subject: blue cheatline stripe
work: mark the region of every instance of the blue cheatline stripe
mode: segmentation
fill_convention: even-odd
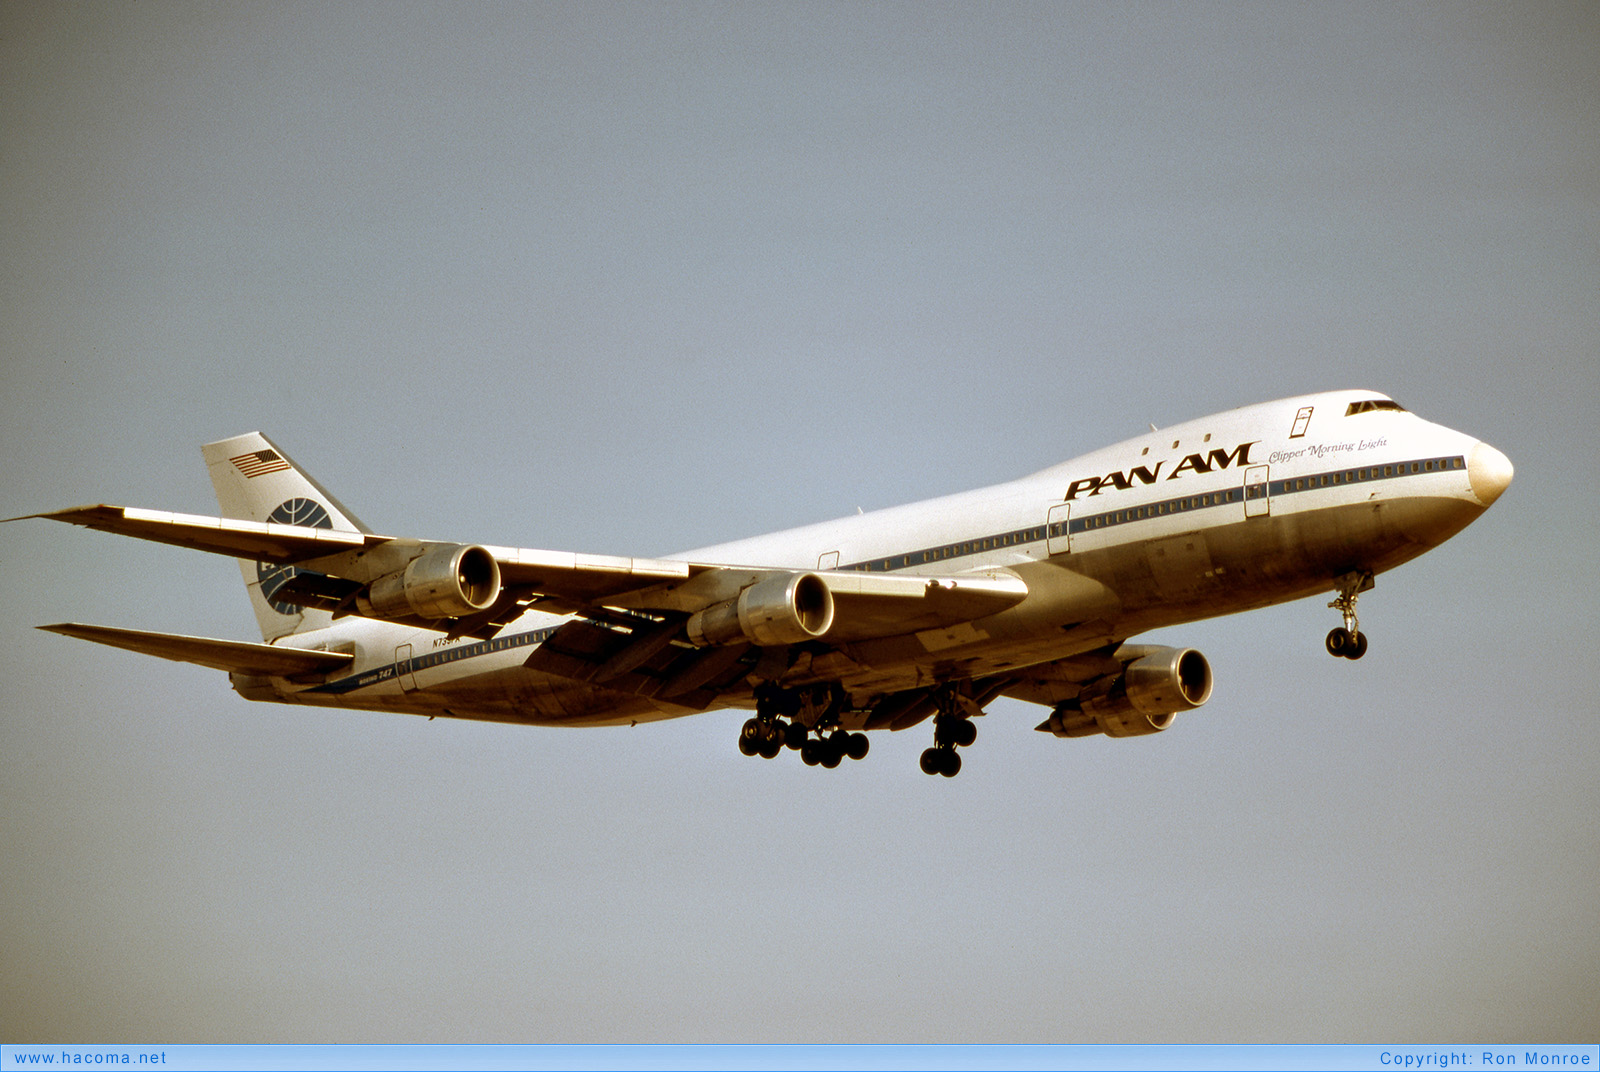
[[[1102,530],[1174,514],[1188,514],[1258,500],[1268,495],[1275,498],[1352,484],[1366,484],[1465,469],[1465,457],[1457,455],[1349,468],[1165,500],[1073,518],[1070,523],[1058,522],[1021,528],[838,567],[844,570],[886,572],[988,553],[1007,547],[1035,544],[1052,537]],[[397,662],[351,675],[304,691],[337,694],[350,692],[396,678],[401,672],[413,672],[514,648],[538,646],[560,626],[507,635],[473,643],[459,643],[409,659],[406,668]]]
[[[486,641],[465,643],[457,642],[441,649],[415,656],[408,660],[395,662],[330,682],[305,691],[319,693],[345,693],[394,679],[403,672],[413,672],[515,648],[536,646],[551,636],[559,626],[521,633],[503,634]]]
[[[1097,531],[1174,514],[1208,510],[1244,502],[1357,483],[1371,483],[1466,468],[1463,456],[1448,456],[1335,470],[1301,477],[1142,504],[1138,506],[1073,517],[1070,523],[1070,534]],[[886,572],[986,553],[1007,547],[1036,543],[1069,534],[1067,522],[1054,522],[1044,525],[1026,527],[843,566],[847,570]]]

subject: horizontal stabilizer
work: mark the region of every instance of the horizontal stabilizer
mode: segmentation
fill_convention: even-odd
[[[192,663],[224,671],[263,676],[290,676],[332,672],[353,663],[353,655],[341,652],[313,651],[276,646],[70,623],[39,626],[43,630],[171,660]]]

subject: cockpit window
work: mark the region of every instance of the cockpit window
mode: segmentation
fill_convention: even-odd
[[[1368,400],[1350,403],[1346,410],[1345,417],[1361,413],[1380,411],[1407,412],[1403,406],[1391,400]]]

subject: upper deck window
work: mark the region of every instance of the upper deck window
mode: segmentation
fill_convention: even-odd
[[[1391,400],[1384,400],[1380,399],[1354,402],[1350,403],[1345,413],[1346,417],[1356,414],[1377,411],[1407,412],[1403,406]]]

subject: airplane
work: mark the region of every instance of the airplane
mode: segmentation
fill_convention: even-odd
[[[1037,730],[1063,738],[1161,733],[1212,696],[1213,670],[1200,651],[1132,642],[1142,632],[1332,592],[1342,620],[1324,640],[1329,654],[1356,661],[1369,650],[1356,605],[1377,576],[1443,543],[1481,515],[1510,485],[1514,467],[1494,446],[1423,419],[1373,390],[1338,390],[1252,405],[1150,432],[1007,483],[651,560],[380,536],[259,432],[203,446],[222,516],[216,518],[102,504],[28,515],[237,558],[263,635],[260,644],[69,623],[40,629],[225,672],[246,699],[546,726],[624,726],[732,707],[752,711],[737,740],[742,754],[772,759],[787,747],[807,765],[831,768],[867,755],[870,731],[907,729],[933,719],[933,741],[919,760],[925,774],[954,777],[988,703],[1006,696],[1048,709]]]

